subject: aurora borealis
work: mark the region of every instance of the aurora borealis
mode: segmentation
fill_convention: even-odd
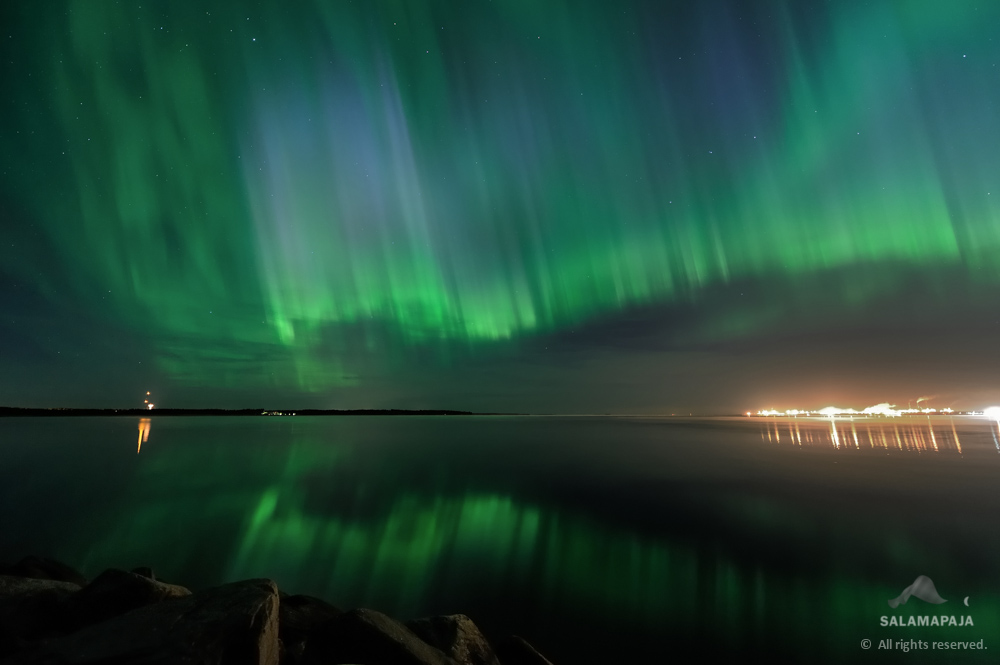
[[[941,394],[938,406],[981,407],[995,390],[996,359],[982,359],[998,330],[996,303],[1000,302],[999,43],[1000,8],[987,3],[893,2],[315,2],[294,3],[83,2],[13,3],[3,11],[0,155],[0,334],[4,368],[0,404],[118,406],[153,388],[163,406],[306,406],[658,412],[773,406],[793,396],[861,404]]]

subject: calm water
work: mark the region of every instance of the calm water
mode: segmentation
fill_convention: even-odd
[[[92,576],[104,568],[151,565],[161,578],[200,588],[235,579],[270,576],[286,591],[322,596],[339,607],[370,606],[401,618],[438,613],[467,613],[491,636],[520,633],[559,664],[608,662],[662,662],[683,646],[711,655],[756,653],[797,661],[995,662],[1000,650],[1000,456],[997,422],[966,417],[882,421],[738,419],[410,417],[298,418],[139,418],[1,419],[0,430],[0,559],[37,553],[65,560]],[[887,651],[880,640],[984,641],[985,652]],[[972,616],[972,627],[880,627],[881,616]],[[920,575],[930,576],[947,604],[937,605],[915,598],[893,610],[887,605]]]

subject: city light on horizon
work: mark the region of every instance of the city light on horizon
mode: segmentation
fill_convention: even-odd
[[[762,409],[754,413],[750,411],[745,412],[747,416],[770,417],[819,417],[832,418],[844,416],[877,417],[897,417],[915,415],[960,415],[983,416],[1000,421],[1000,406],[990,406],[981,411],[972,410],[966,411],[959,411],[948,407],[937,409],[928,407],[899,409],[887,402],[883,402],[859,410],[852,408],[844,408],[833,406],[829,406],[818,409]]]

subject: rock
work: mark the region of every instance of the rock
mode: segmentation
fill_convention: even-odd
[[[14,565],[0,565],[0,660],[6,665],[113,665],[136,662],[145,665],[326,665],[361,663],[368,665],[553,665],[521,637],[511,637],[494,650],[470,618],[461,614],[423,618],[404,624],[374,610],[358,609],[346,613],[323,600],[309,596],[281,594],[271,580],[247,580],[191,594],[187,588],[158,581],[150,567],[140,567],[129,572],[109,568],[91,582],[65,564],[36,557],[26,557]]]
[[[66,595],[80,590],[80,586],[71,582],[59,581],[46,579],[16,576],[0,575],[0,602],[43,594],[48,594],[55,592],[59,595]]]
[[[153,571],[150,567],[136,567],[131,570],[132,573],[142,576],[155,581],[157,580]]]
[[[68,582],[81,586],[87,585],[87,579],[76,570],[58,561],[35,556],[26,556],[15,564],[0,564],[0,575],[7,575]]]
[[[489,643],[471,619],[461,614],[418,619],[407,622],[406,626],[425,642],[443,652],[461,665],[501,665]]]
[[[66,601],[69,610],[73,617],[75,630],[125,613],[132,610],[173,598],[177,598],[191,595],[190,591],[184,587],[162,583],[135,573],[114,569],[108,569],[102,573],[89,584]]]
[[[324,626],[335,620],[343,614],[342,610],[320,599],[304,595],[291,595],[279,592],[279,633],[282,649],[282,663],[298,663],[301,659],[310,635],[317,631],[322,632]]]
[[[521,637],[514,635],[498,645],[496,652],[500,659],[502,665],[554,665],[543,656]]]
[[[303,654],[302,663],[312,665],[340,663],[363,663],[367,665],[455,665],[453,661],[441,651],[427,644],[401,623],[379,612],[366,609],[355,609],[326,624],[321,632],[316,632],[310,637]]]
[[[17,652],[30,642],[66,633],[69,622],[64,601],[81,587],[70,582],[24,577],[0,576],[0,657]]]
[[[146,665],[171,665],[183,663],[218,664],[278,665],[278,593],[274,582],[267,580],[248,580],[218,587],[187,596],[171,598],[95,624],[67,636],[50,640],[18,655],[9,662],[15,664],[104,665],[110,663],[142,663]]]

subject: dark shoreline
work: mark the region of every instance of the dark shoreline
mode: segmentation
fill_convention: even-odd
[[[51,408],[0,407],[0,417],[70,417],[93,416],[141,416],[145,417],[178,416],[326,416],[497,416],[528,415],[513,413],[482,413],[452,410],[410,410],[388,409],[336,410],[308,409],[264,409],[260,408],[240,409],[182,409],[160,408],[149,410],[143,408],[123,409]]]

